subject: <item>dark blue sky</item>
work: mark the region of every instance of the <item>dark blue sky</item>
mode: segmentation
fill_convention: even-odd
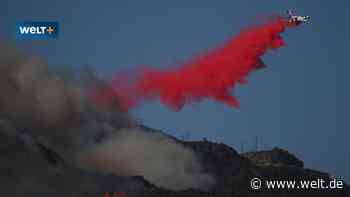
[[[350,183],[350,151],[348,144],[350,137],[349,112],[350,86],[348,58],[350,42],[347,36],[350,32],[348,11],[350,7],[350,2],[345,0],[330,1],[242,0],[228,0],[214,1],[210,0],[164,1],[159,0],[141,1],[130,0],[110,1],[7,1],[2,1],[0,7],[1,39],[14,41],[17,45],[43,57],[53,66],[71,69],[78,69],[87,64],[95,66],[97,71],[104,76],[109,76],[112,72],[134,68],[141,63],[159,67],[175,65],[200,52],[221,43],[237,33],[241,28],[254,22],[257,17],[277,12],[281,13],[290,8],[296,10],[299,14],[311,15],[311,22],[283,33],[287,46],[264,56],[264,60],[269,68],[252,74],[247,85],[239,87],[234,91],[241,103],[241,109],[234,109],[209,101],[186,107],[180,112],[172,112],[156,102],[146,104],[133,111],[134,116],[144,121],[147,125],[165,130],[169,133],[178,137],[189,131],[192,138],[200,139],[206,137],[214,141],[227,143],[239,150],[242,143],[247,150],[253,148],[255,135],[259,138],[259,148],[269,148],[277,146],[287,149],[305,161],[306,167],[323,170],[344,178]],[[55,20],[61,23],[60,39],[42,42],[16,41],[14,31],[15,22],[21,20]]]

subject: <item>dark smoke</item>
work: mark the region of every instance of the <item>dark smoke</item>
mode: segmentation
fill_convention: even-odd
[[[211,176],[201,172],[201,167],[192,150],[186,148],[162,134],[151,133],[141,130],[128,114],[119,110],[120,104],[115,100],[113,109],[96,106],[87,99],[86,90],[94,89],[99,90],[108,88],[103,81],[98,79],[93,72],[85,72],[74,75],[72,79],[67,79],[67,76],[61,76],[49,69],[46,63],[36,57],[30,57],[22,54],[13,48],[1,42],[0,47],[0,132],[4,132],[8,135],[17,136],[27,143],[37,145],[38,149],[53,163],[63,160],[65,164],[126,176],[143,176],[154,183],[169,189],[186,189],[191,187],[206,189],[213,183]]]

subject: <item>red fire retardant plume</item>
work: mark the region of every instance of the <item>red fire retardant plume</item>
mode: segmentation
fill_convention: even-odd
[[[199,56],[178,67],[165,70],[160,70],[149,68],[142,68],[128,76],[120,74],[115,77],[110,86],[94,93],[92,99],[98,104],[110,105],[117,98],[121,104],[122,110],[127,110],[146,100],[159,98],[160,102],[175,110],[179,110],[186,104],[199,101],[205,98],[212,99],[232,107],[238,107],[239,103],[234,96],[230,94],[230,89],[235,87],[237,83],[242,84],[246,83],[246,78],[250,72],[264,66],[260,58],[269,50],[279,48],[285,44],[280,36],[287,26],[293,26],[293,24],[287,22],[281,17],[276,17],[260,25],[255,25],[244,30],[220,47]]]

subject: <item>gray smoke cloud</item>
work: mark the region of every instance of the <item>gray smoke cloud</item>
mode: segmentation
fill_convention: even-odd
[[[48,69],[47,65],[38,58],[21,56],[12,51],[10,52],[3,45],[0,51],[0,89],[1,93],[0,98],[0,113],[21,125],[44,128],[54,128],[63,127],[73,122],[77,114],[82,111],[81,93],[79,88],[66,84],[65,81],[58,77],[49,75]]]
[[[49,70],[48,65],[39,58],[26,56],[5,44],[0,42],[0,132],[5,132],[20,136],[27,141],[38,142],[52,149],[61,155],[68,164],[123,176],[143,176],[152,183],[170,189],[179,190],[191,188],[207,189],[214,181],[210,175],[201,172],[201,166],[193,151],[160,133],[146,132],[140,129],[132,118],[126,113],[119,111],[118,107],[108,108],[102,108],[90,103],[87,97],[87,91],[89,87],[99,88],[104,86],[103,81],[97,79],[92,72],[80,73],[76,79],[67,79]]]
[[[141,130],[123,129],[104,142],[91,149],[86,151],[80,155],[79,162],[84,166],[101,170],[123,176],[137,175],[141,175],[151,182],[162,187],[174,190],[179,190],[193,188],[197,188],[208,189],[214,182],[212,177],[208,174],[202,173],[200,165],[193,151],[189,149],[160,133],[147,133]]]

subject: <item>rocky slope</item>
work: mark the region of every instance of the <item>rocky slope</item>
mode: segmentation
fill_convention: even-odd
[[[128,197],[193,197],[216,196],[220,197],[259,196],[263,197],[268,196],[307,196],[348,197],[350,196],[348,187],[338,192],[312,192],[300,193],[289,191],[257,192],[250,189],[250,181],[251,177],[296,179],[300,178],[311,179],[321,178],[330,179],[327,174],[316,171],[305,169],[295,157],[284,151],[277,149],[270,152],[239,154],[233,149],[224,144],[213,143],[208,141],[186,142],[177,141],[194,150],[203,165],[203,170],[214,175],[216,180],[216,185],[207,192],[197,190],[175,191],[171,191],[157,187],[140,177],[121,177],[78,169],[75,167],[65,163],[58,153],[45,146],[34,143],[28,143],[23,137],[12,135],[7,132],[0,131],[0,192],[1,196],[23,197],[61,197],[65,196],[70,197],[94,197],[103,196],[104,192],[121,191],[126,192]],[[265,158],[263,166],[259,161],[261,157]]]
[[[212,191],[214,196],[225,196],[230,197],[237,196],[270,196],[281,196],[285,197],[304,196],[329,196],[350,197],[350,191],[348,186],[340,190],[309,190],[305,191],[299,190],[272,190],[274,191],[263,189],[258,191],[251,189],[250,181],[254,178],[260,178],[262,181],[267,180],[313,180],[322,179],[327,182],[332,180],[327,173],[303,168],[303,162],[298,159],[293,155],[284,150],[277,148],[270,151],[252,152],[240,155],[233,149],[224,144],[219,144],[206,141],[199,142],[185,142],[186,145],[194,149],[201,159],[206,171],[215,175],[216,177],[216,185]]]

